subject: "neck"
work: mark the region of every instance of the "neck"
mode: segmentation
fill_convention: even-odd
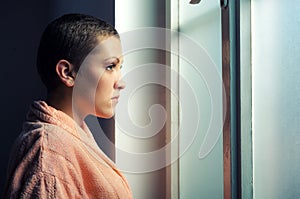
[[[47,104],[58,110],[59,110],[63,112],[73,119],[81,126],[83,122],[84,118],[84,117],[79,114],[75,114],[73,113],[72,98],[72,89],[59,89],[59,88],[51,92],[48,92],[46,100]]]
[[[51,93],[50,91],[47,95],[46,101],[48,105],[52,106],[52,107],[65,113],[71,117],[73,118],[72,107],[72,103],[71,98],[70,98],[61,92],[53,91]]]

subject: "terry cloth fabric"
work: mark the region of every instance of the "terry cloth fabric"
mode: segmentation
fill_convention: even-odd
[[[82,199],[89,198],[116,199],[114,198],[127,199],[133,198],[128,184],[125,178],[110,159],[100,150],[86,124],[81,127],[75,123],[73,119],[64,113],[49,106],[43,101],[36,101],[32,105],[28,114],[27,119],[23,126],[23,131],[16,141],[11,155],[8,172],[8,176],[4,198],[61,198],[65,199],[72,198],[78,198]]]

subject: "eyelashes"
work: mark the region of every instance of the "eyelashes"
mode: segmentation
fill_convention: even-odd
[[[114,69],[117,65],[118,64],[112,64],[110,65],[105,67],[107,71],[113,71]],[[122,67],[122,65],[120,65],[120,70]]]
[[[106,66],[106,70],[111,71],[116,67],[116,64],[112,64],[108,66]]]

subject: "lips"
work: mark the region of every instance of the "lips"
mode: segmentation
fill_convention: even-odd
[[[119,95],[113,97],[110,99],[114,99],[118,100],[119,99]]]
[[[119,95],[115,96],[110,99],[114,102],[117,103],[119,99]]]

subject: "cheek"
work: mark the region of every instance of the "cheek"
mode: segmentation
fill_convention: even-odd
[[[113,88],[114,84],[113,83],[112,78],[110,78],[106,76],[102,76],[98,83],[97,88],[96,94],[96,98],[101,101],[104,100],[110,100],[112,96],[113,92]]]
[[[98,83],[98,85],[95,98],[96,103],[95,104],[95,108],[96,114],[98,117],[107,118],[111,118],[114,114],[114,109],[111,97],[113,97],[113,81],[112,83],[111,79],[107,79],[104,77],[102,77]]]
[[[96,104],[98,104],[97,100],[99,100],[98,95],[98,89],[99,83],[103,84],[100,77],[101,77],[101,73],[103,73],[103,71],[95,70],[96,67],[92,67],[90,64],[89,67],[83,67],[79,72],[76,77],[75,84],[73,91],[73,99],[76,104],[76,106],[84,112],[93,113]],[[102,96],[104,95],[99,95]]]

